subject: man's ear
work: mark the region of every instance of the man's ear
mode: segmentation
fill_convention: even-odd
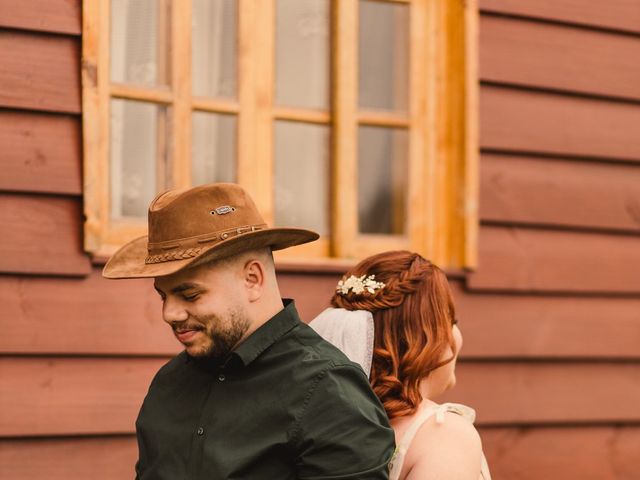
[[[254,302],[260,299],[263,295],[266,276],[265,275],[265,266],[258,259],[251,259],[246,262],[244,268],[244,283],[247,293],[249,302]]]

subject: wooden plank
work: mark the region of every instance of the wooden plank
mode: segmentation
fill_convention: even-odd
[[[493,478],[516,479],[610,480],[635,479],[640,471],[640,428],[636,426],[595,426],[589,427],[545,428],[481,428],[480,432],[484,450]]]
[[[77,117],[57,115],[52,115],[7,111],[0,111],[0,172],[0,190],[71,194],[76,195],[82,193],[80,121]]]
[[[81,279],[66,279],[39,277],[0,276],[0,303],[5,314],[0,319],[0,353],[7,354],[140,355],[175,355],[181,348],[162,320],[159,300],[149,280],[110,281],[102,279],[97,269],[89,277]],[[482,359],[566,358],[573,359],[640,359],[640,300],[633,298],[614,298],[479,294],[467,291],[455,280],[453,284],[458,315],[465,342],[461,355],[465,358]],[[284,297],[293,298],[303,321],[310,321],[328,306],[340,274],[335,272],[321,273],[311,271],[304,273],[279,273],[280,291]],[[73,308],[69,308],[69,298],[73,298]]]
[[[640,359],[640,298],[613,298],[574,296],[510,295],[499,294],[473,293],[468,291],[458,282],[452,282],[459,325],[463,335],[464,343],[461,354],[462,358],[487,359],[543,358],[592,359]]]
[[[328,124],[331,118],[329,112],[325,110],[291,107],[274,106],[272,110],[273,114],[273,118],[280,120],[288,120],[316,124]]]
[[[118,434],[133,433],[136,416],[151,379],[167,358],[95,358],[13,357],[0,357],[0,436],[17,436]],[[640,399],[640,370],[637,363],[628,363],[478,362],[461,362],[457,366],[458,386],[442,399],[464,403],[477,408],[479,425],[517,425],[620,422],[639,422],[640,416],[637,406]],[[602,388],[602,379],[606,379],[607,388]],[[603,409],[603,405],[616,406]]]
[[[170,120],[168,124],[167,134],[169,135],[168,152],[172,167],[169,176],[172,188],[187,188],[191,186],[191,118],[192,114],[191,103],[192,68],[191,62],[192,4],[191,0],[184,0],[180,2],[170,2],[170,25],[171,31],[170,38],[170,60],[171,84],[175,101],[172,104]],[[162,165],[164,161],[163,155],[159,152],[156,159],[157,164]],[[162,132],[158,132],[158,140],[162,141],[164,136]],[[162,191],[162,185],[158,185],[157,190]]]
[[[561,478],[567,480],[609,480],[632,479],[640,469],[640,429],[636,426],[592,426],[588,427],[567,427],[479,428],[484,451],[494,478],[530,479],[549,478]],[[131,477],[137,454],[136,442],[134,436],[44,439],[8,440],[0,441],[0,470],[13,480],[30,480],[36,478],[46,478],[52,480],[79,480],[89,478],[96,480],[106,480]]]
[[[524,152],[532,152],[555,155],[566,155],[640,162],[640,105],[566,96],[485,85],[480,88],[480,148]]]
[[[174,355],[182,349],[162,320],[160,299],[152,286],[152,280],[123,280],[115,281],[103,279],[99,270],[94,269],[91,275],[85,278],[55,278],[20,276],[0,276],[0,299],[5,315],[0,317],[0,353],[28,354],[145,355]],[[308,274],[278,273],[282,296],[295,299],[299,313],[305,321],[309,321],[327,307],[340,275],[333,272],[329,274]],[[73,308],[69,308],[69,299],[73,299]]]
[[[94,480],[106,480],[134,478],[134,466],[138,456],[136,440],[133,436],[116,437],[63,438],[51,439],[0,440],[0,470],[5,478],[13,480],[30,480],[38,478],[46,478],[50,480],[80,480],[90,478]]]
[[[0,106],[70,113],[80,113],[80,40],[73,37],[23,33],[16,31],[0,31]]]
[[[612,235],[549,230],[482,226],[480,233],[480,263],[477,271],[468,276],[468,284],[471,289],[535,292],[570,292],[622,294],[638,294],[640,290],[640,236]]]
[[[0,320],[0,324],[3,334],[0,338],[0,353],[68,354],[161,355],[173,355],[182,349],[162,319],[160,298],[153,289],[152,280],[133,280],[111,281],[102,278],[97,269],[89,277],[81,279],[69,279],[34,277],[0,277],[0,301],[3,305],[4,314]]]
[[[481,219],[490,221],[523,224],[552,225],[599,229],[609,229],[615,231],[640,232],[640,166],[599,162],[584,162],[561,159],[537,158],[524,156],[483,154],[481,166],[481,196],[480,209]]]
[[[629,36],[549,24],[488,15],[482,15],[480,25],[480,76],[481,80],[533,87],[540,87],[589,94],[609,96],[636,100],[640,99],[640,62],[630,60],[640,58],[640,37]]]
[[[0,436],[78,435],[134,433],[135,421],[138,411],[153,375],[168,360],[164,358],[133,359],[127,358],[37,358],[1,357],[0,362]]]
[[[454,389],[444,394],[439,400],[457,402],[472,406],[477,410],[477,425],[493,425],[580,424],[615,422],[626,423],[640,421],[640,410],[636,407],[640,401],[640,369],[638,363],[573,362],[569,363],[545,362],[463,362],[458,363],[456,370],[457,383]]]
[[[237,179],[247,189],[258,206],[263,217],[267,223],[273,224],[275,208],[273,190],[274,163],[273,140],[273,117],[272,112],[273,102],[275,34],[275,1],[240,0],[238,4],[239,28],[238,41],[240,54],[238,58],[240,112],[238,120],[238,148]]]
[[[99,2],[83,0],[82,72],[83,152],[83,177],[84,249],[95,255],[103,255],[108,248],[105,236],[109,233],[109,183],[105,180],[110,177],[109,158],[110,128],[110,99],[109,95],[110,73],[109,52],[110,44],[108,37],[110,12],[108,1]]]
[[[640,33],[640,8],[636,0],[608,0],[607,2],[576,0],[535,0],[531,1],[513,0],[480,0],[480,10],[525,16],[542,19],[630,32]]]
[[[19,2],[11,0],[0,0],[0,26],[12,28],[77,35],[81,35],[81,9],[80,0],[23,0]]]
[[[341,2],[337,2],[332,10],[331,27],[331,58],[332,62],[331,69],[333,94],[332,103],[333,120],[331,166],[331,223],[332,239],[331,252],[332,256],[346,258],[357,258],[356,241],[358,220],[357,203],[358,184],[357,179],[357,113],[358,75],[355,67],[357,63],[358,27],[358,3],[354,0],[346,0]]]
[[[90,262],[82,250],[81,239],[81,205],[79,199],[42,196],[33,197],[24,195],[0,194],[0,223],[3,227],[3,233],[0,237],[0,272],[9,273],[84,275],[90,273]]]
[[[112,97],[132,100],[137,100],[161,104],[171,105],[174,100],[174,93],[168,88],[163,86],[152,88],[147,88],[131,85],[111,84],[110,89],[110,94]]]

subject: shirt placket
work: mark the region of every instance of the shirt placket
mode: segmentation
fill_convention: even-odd
[[[211,469],[215,469],[215,465],[204,465],[204,449],[207,436],[211,434],[211,420],[216,410],[215,405],[218,394],[223,385],[226,380],[227,374],[223,366],[212,372],[209,390],[206,400],[203,402],[201,411],[199,413],[197,422],[194,428],[192,446],[187,467],[187,480],[211,479]]]

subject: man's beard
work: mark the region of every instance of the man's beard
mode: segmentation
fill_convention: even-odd
[[[239,307],[229,311],[226,319],[222,320],[220,316],[213,314],[194,318],[202,328],[202,333],[208,337],[209,341],[208,345],[196,352],[190,354],[191,356],[201,358],[208,358],[216,362],[224,360],[241,339],[252,323],[245,311]]]

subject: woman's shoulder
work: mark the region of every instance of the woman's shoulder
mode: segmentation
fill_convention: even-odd
[[[411,479],[447,477],[478,479],[482,457],[482,447],[480,437],[472,422],[475,416],[473,409],[460,404],[445,404],[433,407],[434,411],[418,430],[407,453],[407,460],[411,467],[406,478]]]

